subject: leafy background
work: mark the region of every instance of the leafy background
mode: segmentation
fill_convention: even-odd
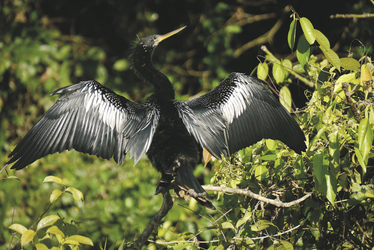
[[[186,30],[162,43],[155,52],[154,63],[173,83],[178,99],[186,100],[192,96],[207,92],[234,71],[257,75],[269,82],[270,87],[280,92],[282,103],[293,103],[293,108],[307,137],[308,151],[299,156],[280,143],[265,140],[243,150],[223,161],[211,161],[205,169],[201,163],[194,172],[201,182],[222,187],[249,189],[268,198],[293,201],[312,191],[312,197],[290,208],[276,207],[241,195],[211,191],[217,211],[206,211],[193,201],[187,203],[179,198],[145,248],[204,249],[278,248],[356,248],[369,249],[373,247],[373,164],[372,131],[374,124],[373,95],[371,89],[367,88],[373,69],[371,61],[373,30],[373,22],[371,18],[330,17],[338,13],[360,14],[373,12],[373,4],[369,1],[342,2],[315,1],[308,3],[301,1],[123,1],[106,0],[84,1],[6,0],[0,2],[0,162],[4,165],[11,150],[54,102],[56,98],[48,95],[55,89],[83,80],[94,79],[130,99],[141,102],[152,92],[151,87],[140,82],[131,71],[127,56],[134,40],[155,33],[162,34],[186,24]],[[51,219],[27,245],[25,239],[14,247],[29,249],[41,242],[49,247],[58,246],[71,235],[82,235],[92,240],[93,247],[85,240],[63,243],[73,248],[114,249],[125,246],[137,238],[161,205],[161,197],[153,195],[160,176],[145,158],[134,167],[130,158],[121,167],[112,161],[106,161],[72,151],[48,156],[19,171],[9,170],[1,172],[0,191],[0,246],[11,249],[21,236],[9,227],[18,224],[28,228],[42,216]],[[314,42],[309,41],[311,34],[302,29],[302,23],[306,20],[323,34]],[[352,93],[351,107],[346,99],[342,82],[347,82]],[[42,182],[51,175],[61,178],[63,185],[58,182]],[[295,23],[295,36],[289,36],[290,25],[293,19],[301,20]],[[348,57],[356,60],[349,65],[344,60]],[[69,194],[68,187],[80,190]],[[360,111],[356,117],[352,106]],[[80,192],[85,196],[82,202],[79,197]],[[317,5],[318,13],[312,11]],[[64,238],[57,230],[63,231]]]

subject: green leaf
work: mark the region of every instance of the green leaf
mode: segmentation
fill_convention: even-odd
[[[47,234],[51,234],[58,235],[64,237],[65,237],[65,234],[56,226],[51,226],[46,232]]]
[[[330,43],[326,36],[320,31],[315,29],[316,39],[319,45],[325,49],[327,50],[330,49]]]
[[[118,71],[124,71],[130,68],[130,64],[128,60],[126,59],[119,59],[121,60],[117,60],[113,65],[113,69],[117,70]]]
[[[305,34],[301,35],[298,41],[297,48],[296,52],[297,58],[301,65],[303,66],[308,62],[310,54],[310,46],[305,37],[304,35]]]
[[[294,249],[292,244],[290,242],[286,241],[282,241],[280,242],[272,245],[266,250],[292,250]]]
[[[237,25],[227,25],[224,30],[228,33],[235,34],[241,33],[242,31],[242,30],[241,26]]]
[[[327,50],[322,47],[320,47],[321,50],[328,61],[340,72],[340,66],[341,68],[340,60],[337,54],[331,49],[329,49]]]
[[[255,225],[251,225],[251,230],[256,232],[261,231],[269,227],[270,226],[274,226],[275,228],[275,225],[271,222],[267,220],[261,220],[257,221]]]
[[[277,142],[275,140],[269,139],[265,139],[265,141],[267,148],[271,151],[275,150],[276,148]]]
[[[337,192],[337,180],[335,176],[335,174],[334,176],[330,170],[326,176],[325,174],[326,182],[326,188],[327,186],[326,194],[325,194],[327,199],[328,199],[333,206],[335,206],[335,200]]]
[[[274,63],[272,73],[275,80],[278,84],[284,82],[286,75],[286,71],[282,65],[278,63]]]
[[[307,18],[303,17],[301,18],[300,19],[300,24],[306,39],[310,45],[314,43],[316,39],[315,29],[314,28],[312,24]]]
[[[363,169],[364,173],[366,173],[367,164],[371,147],[373,140],[373,133],[369,123],[369,119],[367,118],[363,118],[365,119],[362,119],[359,125],[358,132],[358,140],[356,145],[355,143],[355,152],[360,164]]]
[[[84,198],[83,193],[79,190],[75,188],[71,187],[69,187],[65,190],[69,192],[73,195],[73,198],[77,201],[82,201]]]
[[[283,86],[280,90],[279,95],[279,100],[281,104],[285,107],[288,112],[291,113],[292,100],[291,93],[287,86]]]
[[[37,233],[33,230],[29,229],[30,230],[26,230],[22,235],[21,239],[21,243],[22,247],[26,244],[32,241],[36,234]]]
[[[313,175],[317,190],[323,193],[325,193],[325,190],[327,190],[326,183],[324,180],[328,170],[328,165],[324,164],[324,160],[325,154],[322,152],[318,152],[314,155],[313,160]],[[328,160],[327,158],[327,162],[328,164]]]
[[[269,70],[268,64],[264,62],[263,63],[259,63],[257,69],[257,77],[262,80],[265,80],[267,78]]]
[[[39,243],[35,244],[35,246],[36,250],[48,250],[48,248],[45,244]]]
[[[318,152],[314,155],[313,160],[313,167],[314,169],[313,174],[314,180],[316,184],[316,189],[322,193],[330,202],[333,206],[335,205],[334,201],[335,201],[337,190],[337,181],[335,176],[329,169],[329,157],[325,150]]]
[[[61,181],[63,180],[59,178],[54,176],[47,176],[43,181],[43,183],[49,182],[53,182],[59,184],[64,185],[63,181]]]
[[[352,71],[356,71],[360,68],[360,64],[356,59],[352,58],[344,57],[346,58],[340,58],[341,67],[343,67],[345,69]]]
[[[37,231],[41,229],[42,228],[53,225],[56,221],[60,219],[60,217],[56,215],[50,215],[46,217],[45,217],[39,221],[38,225],[37,226]]]
[[[62,191],[58,189],[54,189],[56,190],[53,190],[51,195],[50,196],[50,203],[53,203],[55,201],[61,196],[62,192]]]
[[[339,164],[340,153],[339,138],[338,131],[331,133],[329,139],[329,154],[332,160],[332,163]]]
[[[243,217],[238,220],[236,224],[236,228],[238,228],[245,223],[252,217],[252,213],[248,211],[246,211]]]
[[[20,224],[13,224],[9,226],[9,230],[10,229],[17,232],[21,234],[21,235],[27,231],[27,228]]]
[[[78,241],[73,240],[69,239],[65,239],[64,241],[63,239],[62,245],[74,245],[79,246],[80,245]]]
[[[93,246],[94,245],[91,239],[87,237],[79,235],[73,235],[69,237],[68,236],[67,240],[71,240],[76,241],[82,244],[89,245]]]
[[[288,44],[291,50],[293,50],[296,38],[296,33],[297,21],[295,18],[290,24],[290,28],[289,28],[287,40],[288,40]]]

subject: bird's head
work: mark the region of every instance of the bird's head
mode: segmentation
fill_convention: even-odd
[[[144,49],[144,52],[152,52],[157,45],[162,41],[168,38],[184,29],[187,26],[185,26],[183,27],[167,33],[163,35],[153,35],[140,39],[141,40],[137,43]]]

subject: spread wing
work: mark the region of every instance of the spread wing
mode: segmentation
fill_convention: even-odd
[[[259,79],[238,73],[233,73],[215,88],[206,94],[187,102],[177,102],[176,106],[180,115],[190,134],[192,134],[202,147],[206,148],[215,158],[220,158],[221,154],[227,157],[238,150],[251,145],[264,138],[280,140],[298,153],[306,149],[304,134],[294,119],[288,112],[269,91]]]
[[[50,95],[63,94],[56,102],[25,136],[9,156],[10,160],[7,164],[15,163],[12,168],[21,169],[43,156],[72,149],[107,159],[113,158],[118,163],[123,163],[127,152],[130,152],[130,157],[134,157],[136,165],[140,158],[148,149],[151,143],[159,118],[158,110],[146,104],[138,104],[116,94],[95,81],[85,81],[55,91]]]

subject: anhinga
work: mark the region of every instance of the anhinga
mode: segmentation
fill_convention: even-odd
[[[161,41],[181,31],[184,27],[163,35],[153,35],[139,40],[130,57],[133,70],[141,80],[154,86],[154,93],[142,104],[136,103],[116,94],[96,81],[84,81],[55,91],[50,95],[63,94],[56,102],[25,136],[9,156],[9,164],[15,162],[12,169],[21,169],[40,158],[53,153],[72,149],[107,159],[113,158],[118,163],[123,163],[127,153],[135,159],[135,165],[146,152],[152,164],[162,175],[157,191],[174,188],[179,195],[186,198],[193,197],[207,208],[214,208],[208,195],[194,176],[192,172],[201,157],[202,148],[207,149],[215,158],[227,157],[238,150],[248,146],[264,138],[280,140],[298,153],[306,149],[304,134],[294,119],[269,91],[259,79],[239,73],[233,73],[215,88],[206,94],[187,102],[176,100],[172,85],[166,76],[154,68],[152,61],[153,51]]]

